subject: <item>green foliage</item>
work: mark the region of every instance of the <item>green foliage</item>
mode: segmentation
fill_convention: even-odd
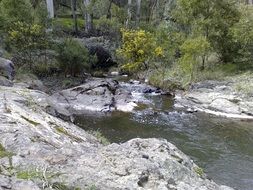
[[[129,30],[123,29],[121,30],[122,34],[122,44],[121,48],[117,50],[118,55],[122,57],[126,63],[122,66],[123,69],[128,71],[131,72],[135,72],[139,70],[141,70],[148,69],[150,65],[149,64],[156,58],[162,58],[164,55],[164,51],[162,47],[156,44],[156,40],[153,34],[149,32],[142,30]]]
[[[32,59],[37,50],[42,50],[46,49],[48,45],[48,41],[46,37],[46,33],[44,27],[38,24],[29,24],[25,22],[18,21],[13,23],[11,27],[9,28],[8,37],[8,43],[12,48],[12,49],[15,53],[20,55],[20,59],[21,57],[23,59],[18,61],[21,62],[25,64],[29,64],[30,69],[32,69],[33,60]]]
[[[180,65],[181,64],[183,72],[187,74],[189,73],[190,75],[190,81],[192,81],[194,76],[194,71],[196,70],[200,59],[204,60],[208,53],[210,49],[210,45],[206,38],[202,37],[199,37],[195,38],[191,38],[186,40],[180,47],[181,53],[182,51],[182,56],[179,61]]]
[[[101,132],[97,130],[98,131],[90,131],[89,133],[97,138],[97,139],[101,144],[105,145],[109,145],[110,143],[110,142],[107,138],[103,136]]]
[[[17,174],[17,178],[20,179],[26,180],[37,179],[43,179],[43,173],[40,171],[33,170],[31,171],[26,170],[28,171],[18,171]]]
[[[11,157],[13,154],[5,150],[5,149],[2,145],[1,143],[0,146],[0,159],[6,157]]]
[[[56,182],[52,184],[52,188],[55,190],[81,190],[81,188],[77,187],[70,187],[64,184],[65,183]]]
[[[201,178],[204,174],[204,170],[201,168],[197,166],[195,168],[194,166],[194,170]]]
[[[220,60],[226,63],[233,61],[233,58],[237,55],[238,47],[236,43],[234,43],[232,36],[229,32],[230,28],[234,26],[239,20],[240,14],[235,3],[231,0],[215,0],[211,1],[203,0],[178,0],[176,8],[173,12],[173,16],[178,24],[180,24],[182,29],[185,33],[191,37],[200,36],[205,36],[208,41],[213,49],[219,54]]]
[[[57,58],[60,64],[60,69],[65,72],[65,75],[69,74],[72,76],[76,76],[77,74],[81,74],[84,70],[88,70],[90,68],[89,59],[89,54],[87,48],[83,47],[80,43],[72,39],[68,38],[58,46],[57,50],[58,54]]]
[[[241,17],[238,23],[235,24],[230,30],[230,32],[233,38],[234,42],[234,43],[238,44],[240,49],[239,52],[240,57],[239,57],[241,61],[249,65],[249,63],[253,63],[253,7],[251,6],[243,6],[243,5],[239,7],[239,9],[241,13]]]
[[[2,0],[0,3],[0,10],[2,17],[3,21],[4,19],[4,24],[8,25],[13,22],[18,22],[16,21],[31,23],[33,19],[32,12],[32,4],[31,6],[30,0]]]
[[[100,17],[97,21],[96,19],[95,27],[100,33],[105,34],[116,35],[118,36],[120,32],[120,27],[121,29],[122,25],[117,19],[118,18],[113,18],[109,19],[105,17],[107,16],[104,16]]]
[[[64,32],[69,32],[73,30],[74,26],[73,19],[71,18],[55,18],[52,22],[53,28],[55,33],[58,33],[63,31]],[[82,18],[78,18],[77,21],[78,28],[83,28],[84,26],[84,20]]]

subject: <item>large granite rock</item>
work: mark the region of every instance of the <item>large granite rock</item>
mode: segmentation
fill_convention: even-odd
[[[61,91],[54,94],[47,99],[50,105],[51,111],[54,115],[65,116],[69,117],[73,115],[80,115],[84,114],[88,112],[110,112],[114,111],[131,112],[138,106],[138,103],[149,104],[151,103],[142,95],[146,94],[153,95],[162,94],[162,91],[150,86],[146,84],[142,84],[137,81],[132,81],[131,85],[130,83],[119,82],[115,80],[111,79],[105,79],[93,78],[82,85],[72,88]]]
[[[110,79],[94,79],[93,79],[80,86],[69,89],[64,90],[60,92],[53,94],[48,100],[52,108],[58,113],[66,116],[75,115],[80,115],[86,113],[90,111],[94,112],[109,112],[117,110],[117,111],[130,112],[137,106],[136,102],[137,100],[132,96],[131,92],[121,86],[118,81]]]
[[[202,190],[228,190],[232,188],[221,186],[207,179],[206,177],[192,160],[173,145],[165,140],[159,139],[134,139],[122,144],[111,144],[107,146],[100,144],[98,140],[73,124],[68,123],[48,114],[45,110],[48,106],[47,100],[48,95],[43,92],[21,88],[0,87],[0,156],[0,189],[78,189],[99,189],[103,190],[136,189],[157,189],[161,190],[166,189],[191,190],[191,189]],[[101,90],[96,90],[89,93],[96,94],[101,94]]]
[[[1,75],[8,77],[9,80],[13,80],[14,79],[15,71],[14,65],[12,61],[7,59],[1,58],[0,56],[0,71]]]

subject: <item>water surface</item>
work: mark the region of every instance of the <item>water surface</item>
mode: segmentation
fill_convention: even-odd
[[[182,111],[173,109],[173,102],[170,97],[160,96],[148,97],[153,101],[152,109],[148,108],[141,110],[136,110],[133,114],[119,113],[113,113],[112,115],[104,117],[81,117],[77,119],[77,124],[87,130],[98,130],[112,142],[122,143],[133,138],[164,138],[175,145],[194,160],[196,164],[203,168],[209,177],[218,183],[227,185],[240,190],[253,190],[253,123],[249,121],[241,121],[214,117],[206,114],[196,113],[192,114]]]

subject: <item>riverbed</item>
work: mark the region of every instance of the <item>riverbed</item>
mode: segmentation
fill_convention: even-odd
[[[166,96],[147,96],[146,99],[152,103],[147,107],[143,106],[132,113],[127,113],[117,112],[107,115],[83,116],[76,119],[77,124],[86,130],[98,130],[107,138],[112,142],[121,143],[133,138],[149,138],[153,137],[158,138],[164,138],[173,143],[180,149],[194,160],[199,166],[203,168],[208,177],[214,180],[218,183],[230,186],[236,189],[243,190],[252,190],[253,184],[253,122],[222,118],[200,113],[189,113],[183,110],[178,110],[173,107],[173,101],[172,97]]]

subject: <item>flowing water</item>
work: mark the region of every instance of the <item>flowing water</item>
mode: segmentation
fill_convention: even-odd
[[[77,119],[77,124],[87,130],[98,130],[112,142],[120,143],[135,138],[164,138],[176,145],[181,150],[195,161],[207,173],[208,177],[214,180],[218,183],[230,186],[236,189],[245,190],[253,190],[253,122],[248,121],[239,121],[214,117],[206,114],[196,113],[193,114],[173,109],[173,102],[171,98],[164,96],[152,96],[147,98],[153,101],[152,108],[144,108],[131,114],[121,113],[114,113],[109,116],[99,116],[93,117],[87,116],[83,116]]]

